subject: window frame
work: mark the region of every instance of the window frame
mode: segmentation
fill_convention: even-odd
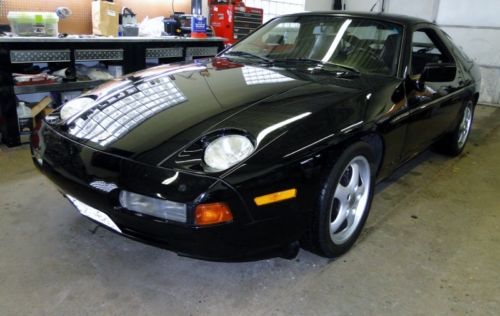
[[[413,42],[414,34],[420,31],[424,31],[429,38],[436,47],[443,54],[447,54],[453,61],[445,64],[455,64],[458,68],[457,57],[453,52],[453,50],[447,45],[447,41],[443,37],[439,29],[436,25],[428,23],[420,23],[416,24],[409,30],[411,33],[409,37],[408,46],[406,50],[409,55],[407,66],[406,74],[410,76],[420,75],[418,74],[413,74]],[[426,31],[429,31],[433,33],[433,36],[429,35]],[[439,43],[435,43],[436,40]]]

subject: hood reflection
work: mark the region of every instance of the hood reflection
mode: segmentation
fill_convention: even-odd
[[[291,81],[295,80],[295,79],[285,76],[275,71],[270,70],[262,68],[250,66],[245,66],[247,67],[242,68],[242,73],[244,77],[245,81],[247,85],[254,85],[263,84],[284,82]]]
[[[215,57],[212,61],[213,68],[218,71],[223,70],[229,69],[240,68],[244,67],[246,65],[239,63],[235,62],[228,59],[227,58]]]
[[[89,140],[102,146],[106,146],[116,141],[140,124],[156,114],[166,109],[187,101],[186,97],[176,85],[174,81],[167,76],[163,76],[152,80],[146,81],[126,90],[116,93],[106,100],[97,103],[96,106],[81,115],[72,122],[69,128],[69,133],[75,137],[86,140]]]

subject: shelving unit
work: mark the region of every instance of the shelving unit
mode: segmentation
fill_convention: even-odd
[[[105,82],[101,80],[97,80],[95,81],[91,81],[69,82],[50,84],[31,85],[23,86],[14,86],[14,92],[17,96],[17,94],[28,94],[46,92],[51,92],[74,91],[79,90],[90,89],[95,87]]]
[[[4,120],[4,126],[2,130],[2,142],[10,146],[20,145],[16,107],[16,95],[49,92],[77,91],[94,88],[105,81],[98,81],[67,82],[48,84],[17,86],[13,84],[12,73],[18,72],[28,65],[38,63],[55,63],[69,67],[73,67],[80,62],[96,61],[122,66],[124,74],[144,69],[147,59],[158,59],[160,64],[206,57],[213,57],[224,48],[224,38],[212,38],[200,39],[175,37],[155,38],[131,37],[109,38],[96,38],[92,37],[76,38],[38,38],[0,37],[0,99],[4,102],[0,102],[0,113]]]

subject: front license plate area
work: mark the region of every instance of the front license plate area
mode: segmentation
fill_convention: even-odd
[[[94,220],[122,234],[122,231],[118,227],[111,219],[108,215],[84,203],[69,195],[65,195],[68,199],[78,210],[81,214]]]

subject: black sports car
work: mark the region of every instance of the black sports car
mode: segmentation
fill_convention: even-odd
[[[35,165],[53,181],[82,214],[126,236],[173,250],[179,254],[216,260],[239,260],[277,255],[294,256],[301,245],[329,258],[341,255],[354,244],[367,218],[375,184],[411,158],[431,145],[452,156],[462,152],[469,134],[480,83],[478,68],[435,24],[419,19],[393,15],[319,12],[288,15],[273,19],[241,41],[212,59],[155,67],[114,80],[67,103],[48,117],[32,138],[32,151]]]

